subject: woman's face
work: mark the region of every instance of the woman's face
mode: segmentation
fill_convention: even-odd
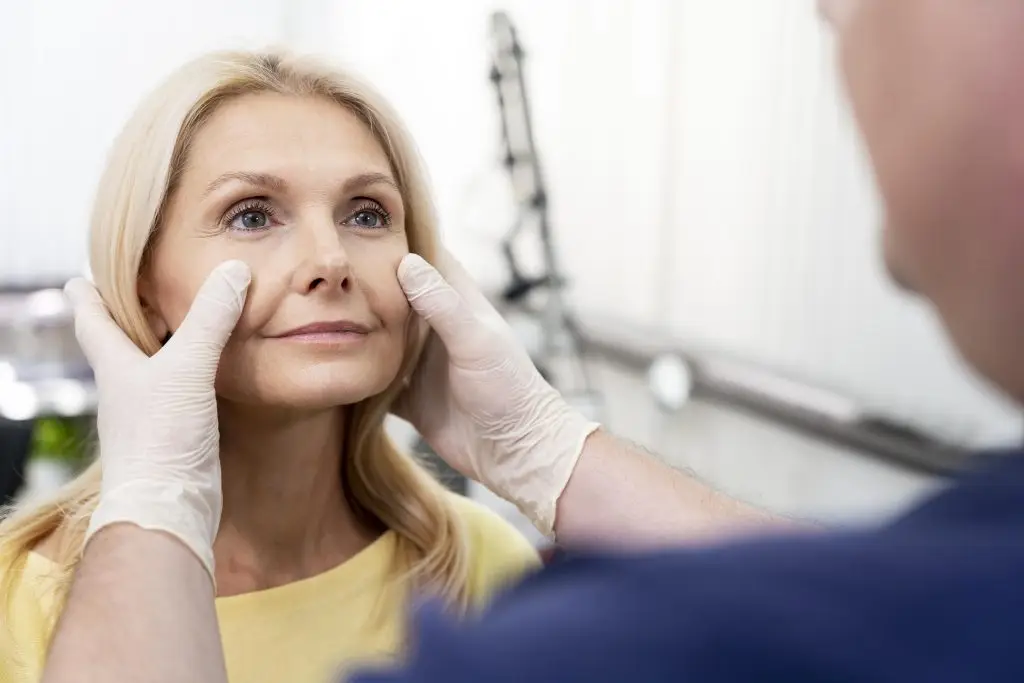
[[[170,201],[149,265],[140,279],[140,293],[154,332],[162,338],[181,324],[201,284],[217,263],[238,258],[251,266],[252,278],[244,312],[223,354],[217,377],[217,392],[222,398],[253,405],[311,409],[354,403],[384,390],[396,378],[404,353],[408,304],[396,279],[397,264],[408,251],[402,198],[384,151],[365,124],[348,110],[326,99],[261,93],[239,96],[220,107],[195,136],[180,183]]]

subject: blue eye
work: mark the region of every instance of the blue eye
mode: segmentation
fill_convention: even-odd
[[[390,226],[392,221],[391,216],[378,202],[372,200],[368,200],[363,204],[357,210],[346,219],[345,223],[354,227],[363,229],[372,230],[385,228]]]
[[[375,228],[380,226],[384,222],[378,212],[362,210],[353,215],[352,221],[357,227]]]
[[[247,211],[238,216],[233,222],[233,226],[242,229],[260,229],[266,227],[269,223],[269,218],[263,211]],[[237,221],[240,225],[234,225]]]
[[[259,200],[251,200],[237,206],[232,209],[223,221],[225,228],[245,232],[252,232],[264,230],[271,226],[274,213],[273,208],[268,204]]]

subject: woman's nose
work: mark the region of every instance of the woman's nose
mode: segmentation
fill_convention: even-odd
[[[339,228],[330,221],[325,225],[320,225],[304,230],[302,250],[303,256],[300,267],[295,270],[294,289],[301,293],[311,293],[315,291],[349,291],[352,286],[352,276],[349,256],[344,246]]]

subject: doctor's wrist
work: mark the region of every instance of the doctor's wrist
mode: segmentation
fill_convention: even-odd
[[[525,444],[520,444],[520,451],[504,458],[508,466],[501,479],[508,483],[506,498],[514,502],[523,514],[528,517],[537,529],[548,538],[554,538],[558,504],[588,442],[600,426],[567,405],[556,393],[557,401],[546,413],[543,423],[534,430]]]
[[[212,491],[207,487],[187,483],[140,480],[127,483],[109,489],[105,487],[96,508],[92,514],[86,536],[86,543],[102,530],[119,525],[130,525],[146,531],[157,532],[171,536],[183,545],[197,558],[213,582],[215,576],[212,546],[219,527],[222,506],[220,490]]]

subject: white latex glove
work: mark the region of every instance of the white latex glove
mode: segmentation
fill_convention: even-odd
[[[87,539],[100,529],[113,523],[130,523],[146,529],[159,530],[177,537],[199,557],[213,578],[214,574],[213,544],[220,522],[222,499],[218,419],[214,383],[221,352],[241,314],[250,277],[249,266],[239,261],[227,261],[213,270],[198,293],[185,320],[165,346],[150,358],[133,344],[111,318],[97,290],[84,279],[71,280],[64,290],[74,309],[76,336],[95,374],[99,398],[97,421],[102,479],[100,498],[87,532]]]
[[[557,502],[572,473],[588,436],[600,426],[573,409],[542,377],[508,324],[486,299],[463,268],[447,253],[439,266],[444,270],[445,278],[418,255],[405,256],[398,270],[398,278],[414,310],[427,321],[434,331],[419,367],[395,407],[395,413],[411,422],[439,456],[460,473],[478,481],[518,507],[544,535],[552,535]]]

